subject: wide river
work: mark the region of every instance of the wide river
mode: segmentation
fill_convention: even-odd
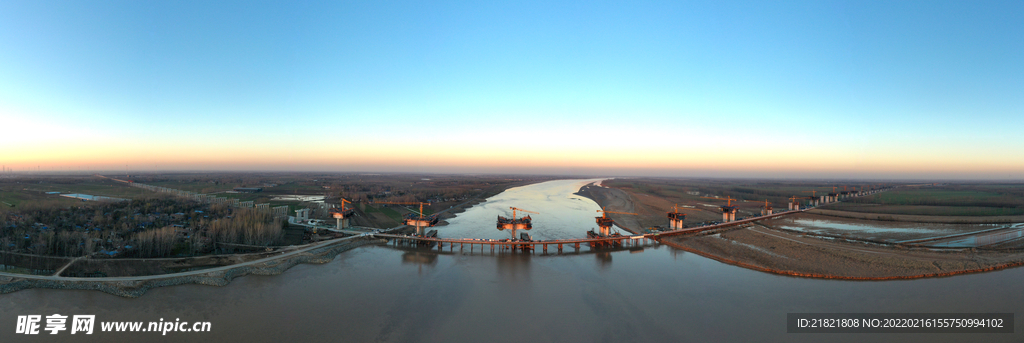
[[[343,253],[331,262],[319,265],[299,265],[278,276],[244,276],[223,287],[188,285],[152,289],[140,298],[123,298],[99,292],[34,289],[0,295],[0,342],[45,341],[91,342],[138,341],[327,342],[407,341],[438,342],[623,342],[820,341],[843,342],[882,341],[959,342],[964,341],[1011,342],[1024,340],[1020,332],[1009,334],[786,334],[786,313],[807,312],[1015,312],[1024,307],[1024,268],[952,277],[898,281],[857,282],[787,277],[740,268],[663,246],[650,246],[643,250],[592,253],[585,246],[578,253],[567,247],[564,254],[466,253],[407,249],[381,245],[364,247]],[[533,235],[539,239],[576,238],[594,226],[597,204],[572,194],[591,180],[560,180],[511,189],[459,215],[438,231],[445,237],[504,238],[508,234],[495,229],[494,219],[511,205],[535,211]],[[99,332],[98,324],[94,335],[43,332],[36,336],[15,335],[17,315],[96,315],[96,321],[210,321],[212,332],[127,333]],[[1018,312],[1015,326],[1022,327]]]

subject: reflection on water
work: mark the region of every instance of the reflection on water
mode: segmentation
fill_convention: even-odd
[[[596,227],[595,218],[600,207],[590,199],[573,194],[585,185],[602,179],[588,180],[558,180],[509,189],[459,214],[454,218],[448,219],[449,224],[438,228],[439,235],[448,238],[468,238],[501,239],[510,238],[508,231],[500,231],[496,229],[496,216],[512,217],[511,207],[517,207],[541,213],[531,215],[533,222],[533,229],[528,231],[536,240],[571,239],[585,238],[585,232]]]
[[[426,251],[410,251],[402,254],[402,262],[406,264],[431,265],[436,264],[437,260],[437,254]]]
[[[595,254],[598,262],[598,266],[602,269],[606,269],[611,266],[612,260],[612,256],[611,252],[604,251],[600,251]]]
[[[802,231],[809,230],[813,230],[828,229],[840,231],[868,233],[886,233],[919,234],[930,235],[945,234],[953,232],[951,228],[946,228],[941,224],[934,225],[928,224],[917,224],[902,226],[891,226],[846,223],[821,219],[814,219],[801,218],[792,220],[795,226],[784,226],[783,228]]]
[[[95,314],[98,321],[157,321],[162,318],[212,322],[213,332],[200,334],[168,333],[169,341],[317,342],[363,341],[400,342],[633,342],[719,342],[726,341],[817,342],[850,342],[895,340],[914,342],[948,342],[965,341],[1010,342],[1024,340],[1023,334],[923,335],[785,334],[787,312],[1015,312],[1024,307],[1024,292],[1018,291],[1024,268],[952,277],[903,281],[861,282],[798,278],[751,271],[658,245],[645,246],[640,254],[629,248],[593,251],[584,246],[578,253],[569,247],[563,254],[441,251],[371,244],[348,252],[323,265],[298,265],[279,276],[244,276],[223,287],[192,285],[157,288],[134,300],[93,291],[27,290],[0,295],[0,342],[40,341],[50,337],[15,336],[13,327],[19,314]],[[99,333],[63,339],[76,342],[151,341],[159,339],[151,333]]]
[[[769,225],[784,229],[814,233],[836,235],[848,234],[854,236],[898,243],[960,235],[973,232],[980,233],[998,228],[999,224],[955,224],[867,221],[852,219],[844,219],[821,217],[811,215],[807,216],[798,214],[790,217],[781,217],[765,221]]]
[[[1006,227],[1012,229],[1008,230],[999,229],[972,235],[953,238],[947,240],[943,240],[924,243],[924,245],[940,247],[966,248],[975,247],[980,247],[997,244],[1018,239],[1024,237],[1024,224],[1017,224]]]
[[[419,255],[388,246],[368,246],[345,253],[334,261],[323,265],[299,265],[279,276],[246,276],[225,287],[190,285],[154,289],[139,299],[127,299],[91,291],[26,290],[0,296],[0,323],[14,323],[18,314],[96,314],[98,320],[153,320],[171,317],[212,322],[215,331],[201,337],[205,341],[282,342],[391,341],[414,342],[546,341],[573,342],[620,341],[805,341],[860,342],[864,335],[786,335],[784,318],[788,312],[1014,312],[1024,307],[1024,297],[1017,286],[1024,275],[1024,268],[946,278],[877,282],[858,282],[796,278],[767,274],[727,265],[692,254],[677,253],[665,246],[647,247],[643,253],[628,253],[628,249],[606,252],[556,255],[439,253],[423,250]],[[964,341],[963,335],[871,335],[871,339],[931,342]],[[152,341],[151,335],[98,333],[73,339],[77,342],[108,342],[114,339]],[[970,335],[970,341],[1009,342],[1024,338],[1020,333],[1007,335]],[[25,338],[0,329],[0,342],[20,342]],[[170,338],[193,340],[181,333]]]
[[[784,217],[765,221],[770,225],[789,230],[836,235],[849,234],[854,236],[887,241],[894,243],[917,244],[927,246],[955,248],[963,248],[980,247],[997,244],[1017,239],[1024,238],[1024,223],[1010,224],[951,224],[929,223],[891,222],[858,223],[840,219],[835,220],[815,217],[807,218],[798,215],[790,218]]]

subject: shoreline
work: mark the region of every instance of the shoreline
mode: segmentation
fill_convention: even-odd
[[[924,278],[945,277],[967,274],[980,273],[1024,266],[1024,261],[1012,262],[987,267],[946,272],[929,273],[912,275],[868,276],[847,276],[831,274],[804,272],[785,270],[773,268],[742,262],[711,254],[695,249],[689,248],[678,243],[667,240],[663,240],[662,244],[724,263],[758,271],[780,275],[796,277],[828,279],[854,281],[878,281],[907,280]]]
[[[872,220],[923,223],[971,224],[992,224],[1015,223],[1024,222],[1024,216],[938,216],[916,215],[894,214],[877,213],[846,211],[824,208],[816,208],[808,210],[808,213],[836,217]]]
[[[774,228],[759,221],[712,232],[663,239],[661,243],[722,262],[750,269],[784,275],[818,278],[853,280],[890,280],[948,276],[997,270],[1024,265],[1024,254],[1018,249],[949,248],[939,249],[857,238],[827,236]]]
[[[592,200],[600,207],[609,211],[624,212],[635,212],[635,204],[629,195],[623,191],[598,185],[601,181],[596,181],[583,186],[574,194]],[[615,225],[633,234],[641,234],[643,226],[639,219],[629,216],[614,214],[607,215],[615,221]]]
[[[188,284],[198,284],[216,286],[224,286],[230,283],[234,278],[247,275],[278,275],[290,268],[301,263],[318,264],[330,262],[341,253],[368,244],[387,242],[382,239],[351,236],[330,241],[319,242],[312,245],[295,247],[289,251],[278,252],[280,255],[254,259],[233,264],[192,271],[160,274],[88,278],[24,274],[0,272],[0,294],[4,294],[32,288],[95,290],[123,297],[140,297],[150,288]],[[470,199],[439,213],[440,218],[452,218],[471,207],[483,202],[488,198],[512,188],[528,185],[544,181],[521,181],[491,187]],[[234,259],[245,258],[237,255],[192,257],[187,259],[207,259],[211,258]],[[443,219],[438,226],[448,225]]]
[[[330,262],[340,253],[368,244],[379,243],[384,240],[352,236],[322,243],[280,255],[233,265],[186,272],[146,276],[91,278],[71,277],[61,277],[0,273],[0,295],[26,289],[36,288],[87,290],[95,290],[114,295],[132,298],[141,296],[151,288],[188,284],[197,284],[215,286],[224,286],[229,284],[234,278],[247,275],[277,275],[300,263],[319,264]]]
[[[552,180],[545,180],[541,181],[524,181],[514,182],[503,185],[496,185],[491,187],[470,199],[444,210],[437,212],[439,222],[434,227],[442,227],[450,224],[445,220],[452,218],[476,205],[487,201],[487,199],[503,192],[509,189],[548,181]],[[396,232],[400,233],[409,233],[415,230],[411,227],[407,227]]]
[[[703,233],[665,238],[661,242],[672,247],[725,263],[749,269],[776,274],[801,277],[850,280],[891,280],[949,276],[1005,269],[1024,265],[1024,254],[1022,248],[987,249],[983,248],[949,248],[937,249],[904,245],[863,237],[841,236],[831,237],[827,235],[779,229],[758,221]],[[614,211],[643,213],[628,192],[617,189],[587,184],[576,193]],[[625,220],[620,226],[636,234],[634,223]],[[990,220],[964,222],[962,217],[956,224],[992,224]],[[949,223],[945,217],[931,221],[908,221],[919,223]],[[622,219],[635,216],[609,215],[619,224]],[[832,210],[811,209],[806,212],[810,214],[829,215],[819,212]],[[667,220],[662,217],[647,213],[651,220]],[[876,214],[854,219],[876,220]],[[902,216],[902,222],[917,216]],[[998,218],[1008,220],[1013,218]]]

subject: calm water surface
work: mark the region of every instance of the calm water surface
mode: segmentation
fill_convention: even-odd
[[[596,211],[601,209],[596,203],[587,198],[573,194],[585,185],[602,179],[590,180],[557,180],[521,187],[512,188],[473,207],[453,218],[448,220],[449,224],[438,228],[439,236],[449,238],[471,238],[502,239],[511,237],[508,231],[500,231],[496,229],[496,219],[498,215],[512,217],[511,206],[539,213],[539,214],[517,212],[515,216],[531,215],[534,229],[526,231],[536,239],[543,240],[585,238],[585,232],[596,227],[595,217],[601,215]],[[630,233],[622,231],[625,235]]]
[[[189,285],[153,289],[139,299],[128,299],[91,291],[26,290],[0,296],[0,342],[56,341],[108,342],[118,340],[155,341],[332,342],[396,341],[415,342],[597,342],[830,341],[841,342],[884,341],[956,342],[966,341],[1011,342],[1024,340],[1023,334],[945,335],[940,334],[866,335],[786,334],[786,314],[790,312],[1015,312],[1024,307],[1024,295],[1019,286],[1024,279],[1024,268],[946,278],[883,282],[853,282],[785,277],[743,269],[665,247],[648,247],[641,252],[592,253],[586,248],[561,255],[481,254],[440,253],[387,246],[368,246],[347,252],[324,265],[299,265],[278,276],[245,276],[224,287]],[[91,336],[55,335],[15,336],[14,329],[17,314],[95,314],[98,321],[156,321],[160,320],[212,321],[213,333],[97,333]],[[510,190],[509,194],[546,193],[552,202],[543,205],[528,200],[498,196],[496,200],[543,213],[534,216],[537,226],[531,233],[544,239],[577,237],[592,226],[596,205],[571,197],[583,180],[551,182]],[[450,227],[438,229],[445,237],[466,237],[505,238],[494,227],[494,214],[469,210],[465,215],[479,216],[480,229],[457,217]],[[556,222],[548,218],[580,218],[580,226]],[[480,207],[509,207],[498,201]],[[553,202],[568,209],[553,210]],[[530,187],[545,187],[541,193]]]

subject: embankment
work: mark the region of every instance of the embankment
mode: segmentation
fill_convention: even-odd
[[[215,268],[204,270],[162,275],[131,277],[85,278],[67,277],[27,276],[12,274],[0,274],[0,293],[7,293],[30,288],[70,289],[81,290],[97,290],[107,293],[125,297],[139,297],[151,288],[187,284],[222,286],[229,284],[233,278],[248,275],[277,275],[300,263],[327,263],[340,253],[366,244],[377,243],[383,240],[367,238],[357,238],[333,243],[328,243],[294,252],[244,263],[238,265]]]
[[[886,221],[916,222],[921,223],[939,223],[962,224],[984,224],[1015,223],[1024,222],[1024,216],[943,216],[909,215],[874,213],[845,211],[839,210],[820,208],[817,208],[806,211],[809,213],[837,217]]]
[[[827,239],[775,230],[755,224],[712,234],[662,239],[664,244],[726,263],[760,271],[793,276],[834,279],[857,280],[889,280],[947,276],[996,270],[1024,265],[1024,255],[1017,251],[984,251],[976,249],[948,249],[940,250]]]
[[[598,186],[592,183],[584,186],[575,194],[592,200],[605,210],[617,212],[636,213],[636,208],[635,203],[627,193],[621,190],[617,189]],[[638,216],[609,213],[608,216],[612,218],[618,226],[635,234],[639,234],[644,226]],[[595,215],[600,215],[600,213],[595,213]]]

